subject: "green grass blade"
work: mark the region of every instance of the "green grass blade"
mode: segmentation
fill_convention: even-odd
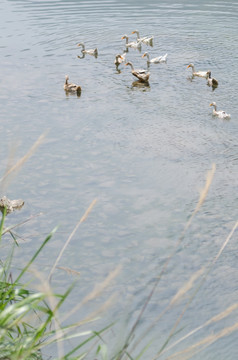
[[[69,360],[69,356],[70,356],[78,350],[83,346],[92,340],[96,337],[98,336],[98,335],[94,333],[93,335],[88,338],[78,345],[73,349],[65,355],[64,360]],[[98,334],[100,334],[107,330],[112,325],[108,325],[110,326],[107,326],[98,332]],[[63,360],[62,358],[61,360]]]
[[[135,359],[135,360],[139,360],[146,351],[151,345],[153,341],[151,341],[146,345],[144,347],[139,354]]]
[[[5,207],[2,213],[2,217],[0,225],[0,242],[1,242],[3,231],[4,224],[6,215],[6,209]]]
[[[18,282],[20,279],[30,266],[35,260],[39,254],[55,233],[56,232],[58,227],[55,227],[52,231],[46,238],[40,247],[36,252],[28,263],[23,269],[17,278],[15,282]]]
[[[16,237],[13,232],[9,230],[9,232],[14,241],[14,242],[18,247],[19,245],[17,241]]]

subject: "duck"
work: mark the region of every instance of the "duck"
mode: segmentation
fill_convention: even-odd
[[[80,47],[81,45],[82,49],[81,51],[83,54],[87,54],[97,57],[98,55],[98,50],[97,48],[93,49],[90,49],[86,50],[85,47],[84,43],[80,43],[76,45]]]
[[[228,115],[225,111],[221,110],[217,110],[217,107],[216,102],[213,102],[209,105],[214,107],[213,111],[213,115],[223,119],[227,119],[231,117],[229,113]]]
[[[191,63],[186,67],[189,68],[191,67],[192,69],[192,75],[195,76],[207,78],[208,76],[208,71],[195,71],[195,68],[193,63]]]
[[[73,83],[70,83],[68,82],[69,78],[67,74],[65,77],[64,89],[66,92],[67,93],[77,93],[77,96],[80,96],[81,94],[81,88],[80,86]]]
[[[136,34],[137,36],[137,41],[140,41],[148,45],[151,45],[152,47],[153,43],[154,36],[147,36],[140,38],[139,32],[138,30],[134,30],[133,32],[132,30],[132,34]]]
[[[117,67],[126,60],[126,53],[121,54],[123,55],[117,54],[115,58],[114,63]]]
[[[132,63],[130,62],[128,62],[124,65],[127,66],[129,65],[131,67],[131,71],[134,76],[138,78],[141,82],[143,82],[147,83],[149,79],[150,75],[150,74],[147,70],[141,69],[134,69],[134,67]]]
[[[153,41],[154,37],[152,36],[150,37],[145,38],[142,42],[147,45],[153,46]]]
[[[211,77],[211,72],[210,70],[207,72],[208,76],[207,81],[207,85],[214,87],[217,87],[218,85],[218,81],[214,78]]]
[[[147,63],[156,63],[154,64],[165,62],[167,61],[167,56],[168,56],[167,52],[164,56],[160,56],[155,58],[150,59],[150,56],[148,52],[145,52],[142,56],[143,59],[146,55],[147,57]]]
[[[120,38],[122,39],[126,39],[126,45],[127,49],[129,47],[137,49],[141,49],[141,41],[134,41],[129,43],[129,41],[128,43],[129,37],[126,35],[125,35]]]

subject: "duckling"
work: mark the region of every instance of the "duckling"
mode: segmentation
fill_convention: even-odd
[[[211,72],[210,70],[206,73],[208,74],[207,85],[212,86],[214,88],[218,86],[218,81],[214,78],[211,77]]]
[[[81,51],[83,54],[87,54],[97,57],[98,55],[98,50],[97,48],[93,49],[90,49],[86,50],[85,47],[84,43],[80,43],[76,45],[80,47],[81,45],[82,49]]]
[[[193,63],[190,64],[186,67],[189,68],[191,67],[192,69],[192,75],[195,76],[207,78],[208,76],[208,71],[195,71],[195,68]]]
[[[67,74],[65,77],[64,89],[66,93],[76,93],[78,97],[79,96],[81,95],[81,87],[73,83],[70,83],[68,82],[69,78]]]
[[[131,66],[131,71],[134,76],[138,78],[141,82],[145,82],[147,83],[149,79],[150,74],[147,70],[141,69],[134,69],[134,67],[132,63],[130,62],[128,62],[124,65],[127,66]]]
[[[227,114],[225,111],[221,110],[217,110],[217,107],[216,102],[213,102],[209,105],[214,107],[213,111],[213,115],[223,119],[227,119],[230,118],[230,114]]]

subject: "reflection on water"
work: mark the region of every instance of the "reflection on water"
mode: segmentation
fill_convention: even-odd
[[[233,1],[179,1],[92,1],[5,1],[1,2],[1,87],[0,94],[1,116],[1,156],[3,166],[10,143],[20,139],[22,144],[18,151],[25,153],[42,131],[50,130],[46,141],[9,188],[8,198],[25,198],[25,216],[43,211],[46,216],[22,231],[28,242],[19,248],[19,259],[25,260],[34,252],[36,244],[58,223],[62,226],[41,260],[40,267],[48,271],[72,229],[94,198],[98,198],[98,204],[69,246],[61,265],[81,272],[81,285],[71,302],[76,301],[120,263],[123,269],[116,283],[109,288],[106,297],[114,291],[121,295],[110,315],[115,318],[133,298],[132,318],[140,308],[141,304],[182,231],[187,219],[195,208],[199,192],[205,181],[205,175],[213,162],[217,167],[215,177],[203,207],[194,220],[185,238],[185,247],[178,251],[153,298],[143,321],[147,325],[163,310],[181,285],[196,271],[214,257],[238,217],[237,202],[238,169],[237,152],[237,113],[238,69],[236,65],[238,47],[237,18],[238,4]],[[237,243],[233,240],[200,290],[181,324],[183,334],[198,326],[236,301],[237,297],[236,265]],[[127,33],[130,41],[135,41],[134,29],[138,29],[142,35],[154,35],[153,47],[142,43],[140,49],[127,48],[126,59],[139,68],[147,67],[141,55],[148,51],[151,58],[168,53],[168,60],[165,64],[150,65],[150,84],[134,81],[131,72],[122,64],[117,71],[114,64],[115,56],[125,51],[125,40],[120,38]],[[221,343],[203,351],[203,359],[235,359],[235,342],[229,336]],[[214,92],[203,78],[192,79],[186,68],[191,61],[200,69],[210,69],[220,83]],[[65,74],[83,89],[81,97],[65,94],[63,88]],[[213,118],[209,104],[214,101],[231,114],[230,122]],[[153,334],[168,334],[178,313],[167,314],[166,320],[158,324]],[[87,48],[98,48],[98,57],[84,55],[76,45],[83,41]],[[55,281],[64,287],[66,280],[62,274],[57,274]],[[231,319],[226,319],[225,325],[230,325]]]
[[[72,92],[65,90],[66,97],[73,96],[77,96],[78,98],[81,97],[81,91],[75,92],[77,91],[73,92]]]
[[[132,89],[134,88],[138,88],[143,90],[144,91],[148,91],[150,89],[150,85],[149,82],[142,82],[139,80],[133,82],[131,87]]]

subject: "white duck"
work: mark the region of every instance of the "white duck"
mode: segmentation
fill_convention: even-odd
[[[98,50],[97,48],[93,49],[90,49],[86,50],[85,47],[84,43],[80,43],[76,45],[80,47],[81,45],[82,49],[81,51],[83,54],[87,54],[97,57],[98,55]]]
[[[81,94],[81,88],[80,86],[73,83],[70,83],[68,82],[69,78],[67,74],[65,77],[64,90],[67,92],[73,93],[77,93],[78,96],[82,95]]]
[[[126,53],[121,54],[123,55],[117,54],[119,55],[116,55],[114,62],[114,63],[117,67],[126,60]]]
[[[150,59],[150,56],[148,52],[145,52],[142,56],[143,59],[146,55],[147,57],[147,63],[156,63],[154,64],[165,62],[167,61],[167,56],[168,56],[167,52],[164,56],[160,56],[155,58]]]
[[[213,102],[209,105],[214,107],[213,111],[213,115],[223,119],[227,119],[230,118],[230,114],[227,114],[225,111],[221,110],[217,110],[217,107],[216,102]]]
[[[132,30],[132,34],[136,34],[137,36],[137,41],[140,41],[148,45],[153,45],[153,42],[154,36],[147,36],[140,38],[139,32],[138,30],[134,30],[133,32]]]
[[[141,49],[141,41],[134,41],[129,43],[129,41],[128,43],[129,37],[126,35],[125,35],[120,38],[122,39],[126,39],[126,45],[127,49],[129,47],[137,49]]]
[[[150,74],[147,70],[141,69],[134,69],[134,67],[132,63],[130,62],[128,62],[124,65],[127,66],[131,66],[131,70],[132,74],[136,77],[142,82],[143,82],[147,83],[149,79]]]
[[[211,77],[211,72],[210,70],[206,73],[208,74],[207,85],[214,87],[217,87],[218,85],[218,81],[214,78]]]
[[[195,71],[195,68],[193,63],[190,64],[186,67],[189,68],[191,67],[192,69],[192,75],[195,76],[207,78],[208,76],[208,71]]]

